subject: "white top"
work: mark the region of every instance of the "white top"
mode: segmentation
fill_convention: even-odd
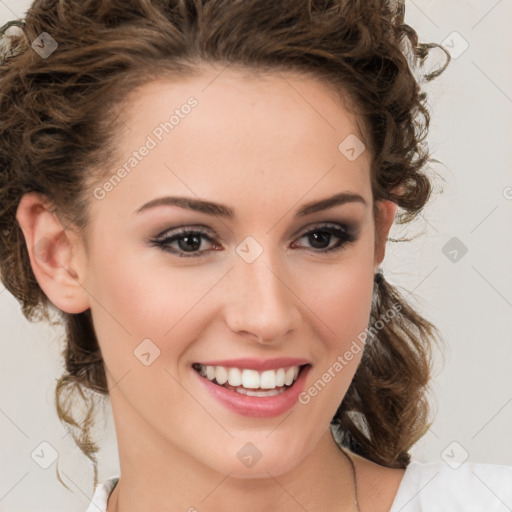
[[[390,512],[510,512],[512,508],[512,466],[504,465],[477,463],[465,463],[457,469],[453,469],[444,462],[421,463],[413,461],[408,465],[404,474]],[[119,477],[112,477],[97,485],[91,503],[85,512],[106,512],[107,500],[118,481]]]

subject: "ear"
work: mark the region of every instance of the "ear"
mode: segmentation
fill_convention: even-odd
[[[90,307],[88,294],[81,284],[85,268],[84,264],[85,260],[81,240],[72,230],[65,228],[53,210],[51,201],[43,195],[35,192],[31,192],[23,195],[17,210],[16,218],[24,235],[32,269],[39,285],[48,298],[56,307],[65,312],[75,314],[85,311]]]
[[[396,203],[388,200],[377,200],[376,205],[378,211],[375,226],[375,244],[374,267],[375,272],[381,264],[384,258],[387,239],[390,229],[394,221],[398,206]]]

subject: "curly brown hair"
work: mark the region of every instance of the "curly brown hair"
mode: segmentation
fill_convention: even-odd
[[[440,44],[419,44],[417,33],[404,22],[404,2],[383,0],[54,0],[35,0],[23,20],[4,25],[2,33],[13,23],[22,29],[15,35],[4,34],[0,68],[0,268],[3,285],[18,299],[26,319],[52,321],[52,311],[65,327],[65,373],[57,382],[55,399],[59,418],[69,427],[77,445],[92,462],[97,485],[96,444],[90,439],[97,396],[108,395],[106,373],[89,311],[73,315],[58,310],[43,293],[33,273],[25,240],[15,215],[22,195],[34,191],[46,195],[63,221],[86,238],[92,186],[117,159],[115,136],[123,129],[119,115],[128,93],[140,86],[163,77],[191,76],[205,63],[236,65],[250,70],[295,71],[313,77],[329,85],[341,98],[349,98],[362,124],[366,147],[372,152],[371,183],[374,200],[387,199],[398,204],[397,224],[408,223],[418,215],[431,195],[432,181],[424,171],[431,158],[425,141],[430,119],[424,94],[413,72],[415,67],[422,68],[431,48],[438,47],[448,56],[445,65],[422,78],[429,82],[445,69],[451,57]],[[376,281],[369,328],[394,307],[396,315],[368,338],[359,368],[331,423],[342,445],[383,466],[402,469],[410,462],[409,448],[428,430],[430,409],[426,396],[432,365],[432,348],[439,335],[435,326],[416,312],[396,288],[383,278]],[[46,58],[41,58],[30,44],[44,31],[58,42],[58,48]],[[78,421],[72,412],[77,393],[86,405],[86,416]]]

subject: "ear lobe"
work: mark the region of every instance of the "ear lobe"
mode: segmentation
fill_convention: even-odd
[[[18,207],[16,217],[24,235],[32,269],[40,287],[52,303],[62,311],[73,314],[83,312],[90,307],[88,294],[81,284],[85,269],[78,268],[77,252],[82,250],[78,237],[70,230],[65,228],[53,211],[51,202],[44,196],[35,192],[30,192],[23,196]]]
[[[395,218],[398,206],[396,203],[388,200],[380,200],[377,202],[378,214],[375,227],[375,241],[374,270],[376,271],[381,264],[384,258],[387,239],[390,230]]]

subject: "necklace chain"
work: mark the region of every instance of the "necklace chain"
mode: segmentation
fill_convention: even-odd
[[[358,500],[357,479],[356,470],[355,465],[351,457],[346,453],[344,449],[340,446],[341,451],[348,460],[351,466],[353,480],[354,494],[354,505],[356,509],[357,512],[361,512],[360,511]]]

